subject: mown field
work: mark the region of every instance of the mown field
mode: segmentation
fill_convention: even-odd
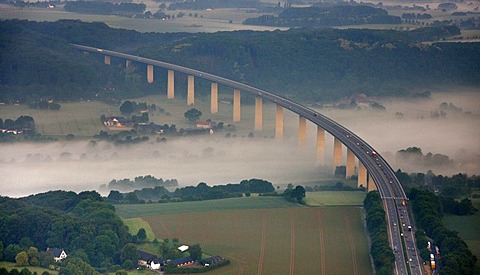
[[[459,216],[449,215],[444,217],[443,221],[446,227],[452,230],[459,232],[459,236],[465,241],[472,252],[480,259],[480,211],[470,216]],[[471,199],[475,207],[480,210],[480,199]],[[476,268],[477,272],[480,272],[480,264],[477,260]]]
[[[365,192],[349,191],[323,191],[319,192],[307,192],[305,200],[306,204],[310,206],[363,206],[363,201],[365,198]]]
[[[205,253],[226,257],[232,261],[230,265],[215,271],[215,274],[371,274],[368,246],[364,231],[361,208],[352,207],[308,207],[290,203],[281,198],[269,197],[247,197],[230,199],[194,202],[159,204],[129,205],[116,205],[117,213],[131,223],[137,221],[141,224],[147,222],[158,239],[169,238],[178,238],[186,244],[199,243]],[[330,200],[324,201],[325,205],[341,204],[344,196],[340,195],[338,200],[332,199],[337,195],[327,191]],[[349,204],[358,199],[351,199],[345,203]],[[131,232],[138,229],[137,225]],[[143,217],[138,220],[133,217]]]

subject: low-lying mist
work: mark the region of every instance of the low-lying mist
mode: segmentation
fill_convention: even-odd
[[[124,146],[115,146],[111,143],[97,141],[95,145],[88,141],[29,144],[21,143],[2,145],[2,155],[0,159],[0,172],[1,176],[0,195],[19,196],[55,189],[63,189],[77,191],[97,188],[102,184],[106,184],[113,179],[133,178],[137,176],[151,175],[162,179],[177,179],[180,186],[195,185],[203,181],[210,185],[232,183],[237,183],[243,179],[258,178],[270,180],[274,185],[316,180],[321,176],[321,171],[316,167],[313,159],[307,156],[295,146],[288,145],[269,139],[233,138],[205,136],[197,136],[159,143],[155,142]]]
[[[299,149],[297,140],[298,116],[285,112],[285,137],[283,141],[260,137],[250,138],[246,137],[226,138],[224,133],[217,133],[213,135],[171,139],[166,142],[150,142],[133,145],[116,146],[104,141],[92,142],[88,140],[50,143],[22,143],[0,144],[0,196],[20,196],[57,189],[79,191],[96,189],[114,179],[121,179],[149,175],[165,179],[177,179],[180,186],[195,185],[202,181],[210,185],[236,183],[244,179],[259,178],[271,181],[275,186],[290,183],[314,182],[330,176],[332,159],[332,136],[326,135],[326,169],[317,168],[315,158],[315,126],[309,122],[307,132],[307,147]],[[354,109],[345,110],[324,108],[318,110],[350,129],[370,144],[387,159],[395,170],[400,169],[409,172],[426,172],[431,169],[435,174],[450,175],[458,173],[480,174],[480,109],[479,92],[465,93],[433,94],[431,99],[412,101],[388,100],[378,101],[387,108],[383,111],[374,111],[364,106],[360,110]],[[407,161],[396,158],[396,152],[409,147],[420,147],[424,156],[428,153],[446,155],[451,161],[449,165],[432,165],[428,163]],[[443,115],[437,117],[442,101],[455,107],[445,109]],[[266,106],[263,112],[272,112],[272,106]],[[272,132],[263,136],[273,136]],[[344,149],[344,162],[346,153]]]
[[[433,93],[431,99],[405,100],[378,100],[385,107],[386,111],[360,110],[353,110],[323,109],[319,111],[328,116],[350,129],[379,151],[389,162],[395,170],[399,168],[408,172],[425,172],[431,169],[435,174],[449,175],[457,173],[480,174],[480,91],[462,92],[455,91],[447,93]],[[398,151],[409,147],[420,147],[424,156],[428,153],[447,155],[452,161],[452,165],[444,165],[434,166],[402,161],[395,157]],[[445,104],[441,103],[447,103],[450,107],[445,108]]]

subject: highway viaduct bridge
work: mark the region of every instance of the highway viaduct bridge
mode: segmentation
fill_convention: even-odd
[[[415,242],[414,230],[410,231],[406,230],[406,226],[412,224],[413,220],[403,204],[407,199],[404,191],[393,170],[383,157],[379,154],[368,144],[353,132],[318,112],[288,99],[254,87],[204,72],[164,62],[133,55],[87,46],[73,44],[72,46],[82,51],[96,53],[104,55],[104,63],[110,65],[112,56],[126,60],[126,66],[130,66],[132,61],[147,64],[147,83],[154,83],[154,67],[161,67],[168,70],[167,91],[167,98],[172,100],[175,96],[174,80],[175,72],[188,74],[187,93],[187,105],[193,105],[195,101],[194,81],[196,77],[211,81],[211,100],[210,109],[211,113],[218,113],[218,84],[233,88],[233,121],[238,123],[241,119],[240,114],[240,91],[255,96],[255,122],[254,127],[256,131],[262,131],[262,103],[264,99],[276,105],[275,137],[280,140],[283,136],[283,111],[286,109],[299,115],[298,139],[300,147],[306,143],[306,124],[307,120],[317,125],[316,156],[319,164],[325,165],[325,130],[334,137],[333,160],[333,169],[342,164],[342,155],[343,145],[347,148],[346,167],[346,177],[350,178],[355,172],[355,156],[358,160],[357,186],[366,187],[368,191],[378,190],[383,201],[387,217],[387,226],[390,244],[395,251],[395,274],[423,274],[423,268]]]

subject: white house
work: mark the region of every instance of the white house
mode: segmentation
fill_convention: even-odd
[[[52,252],[55,262],[60,262],[68,256],[65,250],[57,248],[47,248],[47,252]]]

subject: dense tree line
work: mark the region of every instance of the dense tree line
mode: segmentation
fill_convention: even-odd
[[[286,31],[263,32],[245,31],[194,34],[179,33],[163,34],[143,33],[127,30],[113,29],[102,23],[84,23],[79,21],[63,20],[56,22],[35,22],[13,20],[0,22],[0,26],[5,34],[0,39],[0,69],[2,73],[0,77],[0,100],[7,101],[19,100],[24,103],[28,95],[34,98],[51,97],[57,100],[62,99],[75,100],[83,98],[100,99],[129,97],[153,93],[165,88],[160,83],[166,82],[166,75],[158,75],[159,83],[148,84],[144,81],[146,66],[137,63],[133,69],[125,69],[123,60],[113,59],[111,67],[103,65],[103,56],[94,54],[84,55],[67,44],[74,43],[122,51],[187,66],[246,83],[294,98],[305,100],[326,100],[340,98],[355,93],[383,96],[407,96],[417,93],[418,89],[440,85],[480,85],[480,45],[476,43],[447,43],[427,45],[417,43],[423,41],[429,41],[460,33],[457,27],[422,28],[408,32],[378,30],[294,29]],[[198,82],[199,94],[209,92],[207,84]],[[179,85],[185,85],[186,79],[178,76]]]
[[[465,242],[458,236],[458,232],[447,229],[442,222],[442,204],[441,199],[431,192],[426,190],[412,189],[408,195],[411,201],[412,210],[415,216],[417,225],[424,230],[426,235],[434,240],[435,244],[439,246],[442,256],[438,264],[440,267],[440,274],[473,274],[474,267],[477,260],[476,256],[472,254]],[[420,243],[419,248],[426,247],[427,243]],[[421,256],[429,256],[424,253]]]
[[[259,179],[251,179],[249,180],[243,180],[237,184],[230,183],[225,185],[208,186],[206,183],[202,182],[195,186],[188,186],[176,189],[172,192],[168,191],[164,186],[157,186],[153,188],[144,188],[127,193],[121,193],[117,190],[113,190],[109,193],[108,198],[111,202],[118,203],[129,203],[162,202],[172,202],[191,201],[208,200],[238,197],[242,197],[244,194],[249,195],[252,193],[273,193],[275,190],[271,182]]]
[[[18,199],[0,197],[0,241],[5,248],[3,254],[6,261],[15,261],[14,257],[21,251],[26,251],[31,247],[45,252],[47,247],[55,247],[65,249],[70,253],[68,258],[77,263],[71,265],[85,267],[90,265],[107,270],[113,266],[120,264],[119,252],[124,245],[135,240],[128,232],[127,228],[116,214],[114,207],[104,202],[102,197],[97,192],[82,192],[78,194],[64,191],[53,191]],[[68,269],[68,260],[63,268]],[[38,258],[40,266],[44,260]],[[66,272],[65,274],[78,274]]]
[[[390,16],[386,10],[365,5],[339,5],[337,6],[307,7],[291,8],[287,8],[277,16],[271,15],[265,15],[255,18],[249,18],[243,22],[249,25],[260,25],[286,27],[310,27],[333,26],[355,25],[364,24],[401,24],[401,18],[397,16]]]
[[[386,214],[383,208],[382,201],[378,192],[376,190],[368,193],[364,201],[364,207],[366,214],[366,218],[367,228],[370,235],[371,243],[370,252],[374,261],[376,270],[376,274],[393,274],[393,270],[395,258],[389,244],[388,237],[386,219]],[[402,253],[401,251],[396,253]]]
[[[15,268],[9,271],[5,268],[4,267],[0,268],[0,275],[40,275],[39,273],[35,272],[31,272],[28,268],[24,268],[19,271],[19,270]],[[45,271],[40,274],[42,275],[50,275],[51,273],[47,272],[49,271]]]
[[[429,168],[433,168],[450,167],[455,163],[446,155],[436,153],[434,154],[430,152],[423,154],[422,149],[417,147],[410,147],[397,151],[395,156],[397,162],[409,163],[415,166],[423,166]]]
[[[430,19],[433,17],[429,14],[425,13],[421,14],[417,13],[418,14],[412,13],[405,13],[403,14],[402,15],[402,19]]]
[[[480,176],[473,175],[469,176],[461,173],[450,176],[436,175],[430,171],[426,173],[413,173],[409,174],[399,169],[395,173],[401,183],[406,190],[413,188],[429,189],[431,191],[437,191],[442,196],[448,198],[456,198],[471,195],[473,189],[477,189],[480,188]]]
[[[30,131],[35,132],[35,122],[32,116],[19,116],[16,120],[10,119],[6,119],[4,120],[0,118],[0,129],[15,130]]]
[[[86,1],[67,1],[64,6],[65,11],[73,12],[93,14],[135,14],[142,13],[146,10],[146,5],[142,3],[119,3],[117,4],[108,2]]]
[[[141,176],[135,177],[133,181],[127,178],[120,180],[113,180],[109,182],[107,186],[101,188],[105,188],[108,190],[117,190],[122,192],[136,190],[144,188],[153,188],[157,186],[174,187],[178,186],[178,181],[175,179],[169,179],[163,180],[162,178],[158,179],[156,177],[149,175]]]

